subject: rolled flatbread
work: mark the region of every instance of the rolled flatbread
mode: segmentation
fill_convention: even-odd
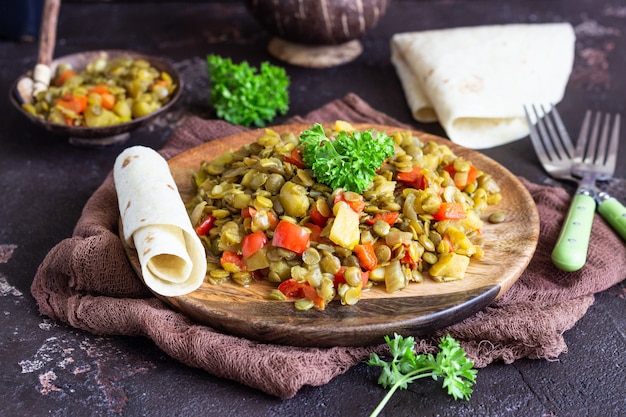
[[[155,151],[145,146],[133,146],[123,151],[117,158],[114,165],[114,179],[122,222],[123,238],[129,246],[136,249],[142,272],[142,278],[147,286],[156,293],[166,296],[175,296],[189,293],[199,288],[205,277],[207,265],[204,248],[192,225],[166,161]]]
[[[451,140],[466,147],[478,149],[501,145],[525,137],[529,132],[523,109],[524,104],[555,104],[561,101],[572,69],[574,57],[575,33],[570,23],[547,23],[543,24],[515,24],[456,28],[395,34],[391,39],[392,62],[401,81],[407,102],[415,119],[425,123],[439,121]]]

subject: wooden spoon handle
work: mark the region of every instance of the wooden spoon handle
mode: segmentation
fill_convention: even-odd
[[[46,0],[43,8],[40,32],[38,58],[37,62],[48,66],[51,64],[55,46],[58,16],[61,0]]]
[[[32,94],[36,96],[39,92],[44,91],[48,88],[52,75],[52,71],[50,67],[52,60],[56,39],[56,33],[59,9],[61,0],[46,0],[44,6],[42,13],[42,20],[40,33],[39,48],[37,63],[33,71],[33,83]]]

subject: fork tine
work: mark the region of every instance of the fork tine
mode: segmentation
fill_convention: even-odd
[[[540,105],[539,106],[531,105],[533,113],[530,115],[526,106],[524,108],[531,132],[531,139],[540,159],[545,158],[551,162],[570,159],[574,156],[574,147],[556,107]]]
[[[602,125],[600,140],[597,147],[596,154],[591,156],[595,158],[595,164],[600,165],[605,165],[606,161],[607,147],[609,138],[610,122],[610,114],[605,114]],[[599,112],[596,119],[601,120],[601,113]]]
[[[592,126],[590,135],[587,136],[586,148],[583,149],[583,162],[586,164],[593,165],[596,161],[596,154],[599,147],[598,143],[598,139],[600,131],[601,119],[601,113],[598,112],[593,120],[593,124]]]
[[[545,120],[548,116],[549,108],[547,111],[543,105],[539,106],[531,105],[532,113],[529,117],[528,114],[529,120],[535,120],[535,124],[529,122],[531,133],[535,134],[530,136],[541,163],[549,163],[559,159],[559,154],[556,150],[553,144],[553,136],[554,129],[549,132],[550,129],[546,126]]]
[[[619,140],[621,121],[621,116],[618,112],[614,118],[613,127],[610,140],[608,147],[608,153],[606,157],[606,162],[605,164],[608,170],[612,173],[614,172],[616,165],[618,149],[619,144]]]
[[[577,140],[575,152],[575,156],[576,162],[582,162],[585,157],[587,146],[587,140],[589,136],[589,131],[591,120],[591,116],[592,114],[590,110],[587,110],[585,114],[579,135]]]
[[[560,114],[555,106],[551,106],[551,112],[543,111],[546,115],[546,122],[553,138],[554,144],[558,153],[564,158],[573,158],[574,154],[574,147],[568,133],[560,116]],[[552,123],[552,119],[556,127],[556,131]],[[552,118],[547,116],[552,113]]]
[[[575,163],[591,167],[595,168],[598,180],[606,180],[611,178],[616,165],[621,119],[620,115],[616,114],[613,121],[613,126],[611,130],[611,115],[607,114],[603,116],[601,112],[597,112],[594,117],[589,109],[585,115],[576,146],[575,157]]]
[[[538,158],[543,165],[549,164],[551,159],[546,152],[546,149],[541,138],[541,133],[537,129],[536,123],[539,123],[540,118],[534,105],[531,106],[532,114],[527,106],[524,106],[524,109],[528,123],[530,134],[531,141],[535,150],[535,152]]]

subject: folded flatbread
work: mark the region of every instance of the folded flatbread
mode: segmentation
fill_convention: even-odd
[[[166,296],[175,296],[190,293],[202,284],[206,271],[206,260],[204,248],[194,230],[166,161],[155,151],[145,146],[133,146],[123,151],[116,160],[114,166],[114,179],[122,222],[123,238],[128,245],[136,249],[142,272],[142,278],[147,286],[156,293]]]
[[[497,146],[522,138],[529,133],[523,109],[524,104],[555,104],[561,101],[573,66],[575,34],[569,23],[548,23],[544,24],[514,24],[457,28],[396,34],[391,39],[392,60],[403,87],[407,101],[415,119],[421,122],[440,122],[451,140],[464,146],[477,149]]]

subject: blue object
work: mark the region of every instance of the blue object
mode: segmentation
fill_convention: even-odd
[[[39,35],[44,0],[0,0],[0,38],[24,41],[25,40],[35,40]]]

